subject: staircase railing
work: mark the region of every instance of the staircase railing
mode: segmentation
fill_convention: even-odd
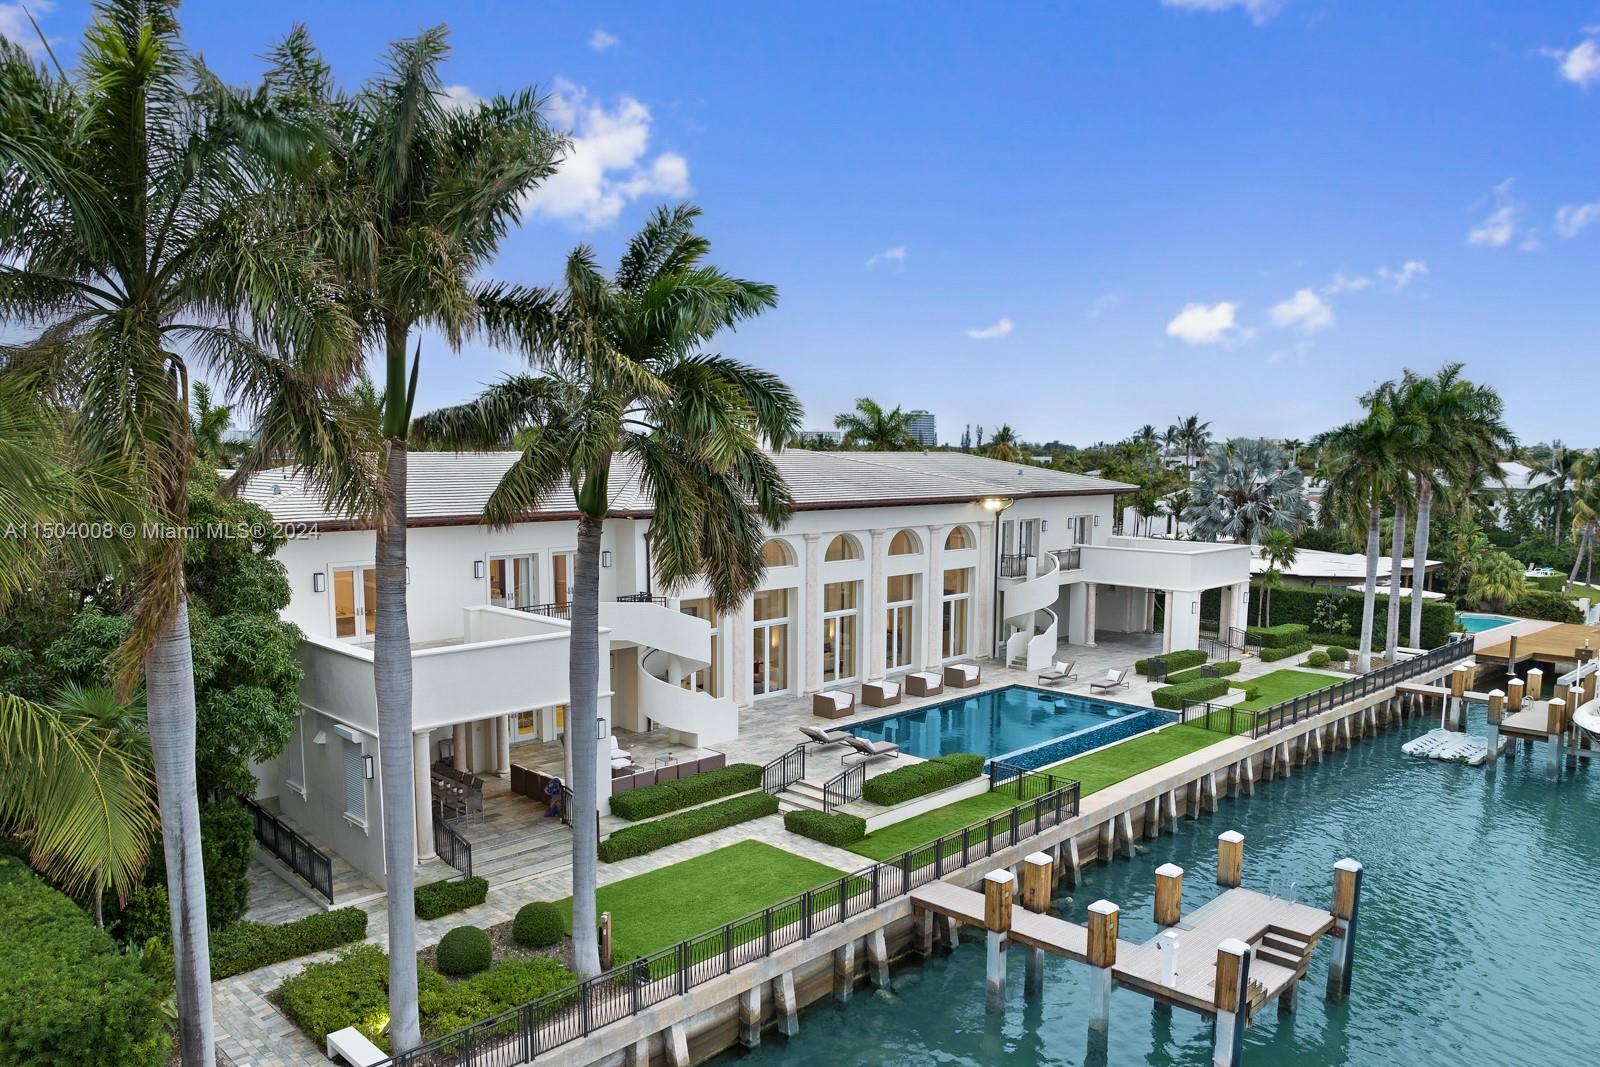
[[[838,808],[861,797],[866,775],[866,767],[864,759],[852,764],[848,765],[837,776],[825,783],[823,803],[825,812],[831,814]]]
[[[772,794],[778,794],[805,777],[806,759],[805,751],[806,745],[803,743],[796,746],[763,767],[762,780],[762,791]]]
[[[239,795],[236,800],[252,814],[255,839],[300,877],[307,882],[332,904],[334,897],[331,859],[278,817],[264,809],[255,800]]]
[[[435,851],[439,858],[461,872],[464,877],[472,877],[472,845],[451,823],[446,807],[435,800],[433,826]]]

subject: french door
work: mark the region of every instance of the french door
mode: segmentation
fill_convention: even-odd
[[[914,581],[911,575],[895,575],[888,579],[888,598],[885,625],[885,671],[908,669],[913,665],[915,632],[913,623],[914,593]]]
[[[335,568],[332,572],[334,599],[334,626],[336,638],[343,640],[364,640],[372,638],[375,634],[377,614],[376,567],[371,565]]]

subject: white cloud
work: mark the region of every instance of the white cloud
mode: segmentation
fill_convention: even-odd
[[[866,268],[871,269],[882,263],[891,263],[897,266],[903,265],[907,254],[906,246],[900,245],[887,248],[870,256],[865,263]]]
[[[1557,211],[1555,219],[1555,228],[1562,237],[1571,238],[1589,226],[1600,222],[1600,201],[1591,203],[1562,205]]]
[[[1236,318],[1237,305],[1227,300],[1210,305],[1195,303],[1188,304],[1166,325],[1166,334],[1189,344],[1214,344],[1236,337],[1243,336]]]
[[[1364,290],[1372,284],[1371,278],[1365,275],[1349,276],[1340,269],[1329,284],[1323,287],[1322,292],[1328,295],[1336,295],[1347,292],[1354,292]]]
[[[9,39],[32,57],[44,54],[44,47],[39,35],[27,16],[30,9],[35,20],[40,20],[55,7],[53,0],[32,0],[31,4],[13,3],[0,3],[0,36]]]
[[[1235,9],[1245,11],[1258,26],[1271,19],[1282,7],[1286,0],[1162,0],[1162,6],[1194,12],[1223,12]]]
[[[1003,317],[991,325],[985,327],[965,330],[966,334],[972,340],[991,340],[1004,338],[1014,331],[1014,323],[1008,318]]]
[[[1089,307],[1086,312],[1086,317],[1090,319],[1097,319],[1104,314],[1119,305],[1124,298],[1120,292],[1109,292],[1098,297]]]
[[[1425,261],[1413,259],[1405,261],[1396,271],[1384,266],[1379,268],[1379,276],[1390,285],[1392,291],[1397,291],[1406,287],[1419,277],[1428,273],[1428,268]]]
[[[1274,325],[1287,328],[1294,328],[1304,333],[1313,333],[1333,326],[1334,318],[1332,308],[1322,297],[1309,288],[1302,288],[1289,298],[1272,307],[1268,314]]]
[[[630,96],[621,96],[613,109],[589,100],[586,90],[557,78],[546,110],[553,124],[572,131],[571,144],[557,172],[529,196],[529,210],[536,215],[573,220],[589,228],[612,224],[630,202],[646,197],[682,198],[692,192],[687,161],[683,156],[668,150],[646,160],[653,120],[649,107]]]
[[[1519,234],[1519,218],[1522,205],[1512,198],[1513,179],[1508,178],[1494,187],[1491,193],[1490,202],[1493,206],[1491,212],[1477,225],[1470,230],[1467,239],[1469,244],[1492,247],[1505,247]]]
[[[443,105],[447,108],[453,110],[473,110],[482,104],[482,99],[468,87],[464,85],[443,85],[440,95],[444,97]]]
[[[602,52],[611,48],[620,43],[620,39],[602,28],[596,28],[591,35],[587,43],[588,48],[597,52]]]
[[[1555,60],[1561,77],[1583,88],[1600,83],[1600,39],[1596,39],[1600,31],[1600,26],[1585,27],[1584,33],[1591,35],[1572,49],[1546,48],[1541,50],[1542,54]]]

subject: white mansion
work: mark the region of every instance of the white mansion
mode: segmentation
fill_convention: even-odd
[[[1097,633],[1149,631],[1156,594],[1165,595],[1165,648],[1197,647],[1201,592],[1223,587],[1223,622],[1242,621],[1249,576],[1248,547],[1112,536],[1115,499],[1131,485],[954,453],[789,452],[772,455],[795,497],[794,516],[767,544],[762,588],[734,612],[715,616],[699,582],[666,595],[652,576],[648,535],[652,506],[632,468],[613,470],[611,513],[603,532],[600,586],[602,730],[671,730],[691,744],[714,746],[737,735],[742,717],[770,698],[838,688],[961,660],[994,657],[1036,670],[1056,657],[1058,644],[1093,645]],[[432,853],[429,767],[447,744],[457,766],[505,774],[513,741],[555,739],[568,702],[568,605],[577,528],[573,500],[557,496],[527,521],[500,532],[481,524],[481,510],[513,454],[412,453],[409,466],[409,612],[414,651],[414,742],[420,855]],[[303,714],[286,754],[258,770],[259,792],[381,884],[383,880],[371,642],[376,618],[374,533],[366,524],[328,513],[299,480],[280,470],[256,477],[241,495],[305,534],[278,551],[293,590],[286,616],[304,631]],[[601,789],[609,782],[609,753],[602,752]]]

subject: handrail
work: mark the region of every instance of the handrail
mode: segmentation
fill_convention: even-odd
[[[301,835],[281,819],[264,809],[253,799],[240,795],[235,799],[252,814],[255,839],[299,876],[307,882],[332,904],[334,900],[331,858],[311,844]]]
[[[1020,553],[1018,554],[1007,554],[999,556],[998,569],[999,576],[1003,578],[1028,578],[1028,561],[1034,556]]]
[[[817,934],[1068,820],[1079,814],[1079,784],[1070,780],[1067,785],[895,857],[842,877],[667,948],[609,969],[601,974],[379,1062],[376,1067],[472,1067],[524,1063],[549,1050],[583,1038],[600,1027],[620,1021]]]
[[[647,593],[621,594],[614,599],[618,603],[651,603],[666,606],[669,602],[667,597],[654,595]]]
[[[805,743],[801,743],[765,765],[762,772],[762,788],[765,793],[777,794],[805,777],[806,769]]]
[[[571,621],[571,601],[563,603],[551,603],[536,605],[519,606],[513,609],[521,612]]]
[[[440,859],[460,871],[464,877],[472,877],[472,845],[456,828],[450,825],[451,818],[450,807],[440,798],[435,798],[433,805],[433,820],[434,850]],[[465,809],[456,809],[459,818]]]
[[[824,812],[830,814],[843,805],[861,797],[866,775],[866,762],[864,758],[854,764],[846,765],[840,773],[824,785]]]

